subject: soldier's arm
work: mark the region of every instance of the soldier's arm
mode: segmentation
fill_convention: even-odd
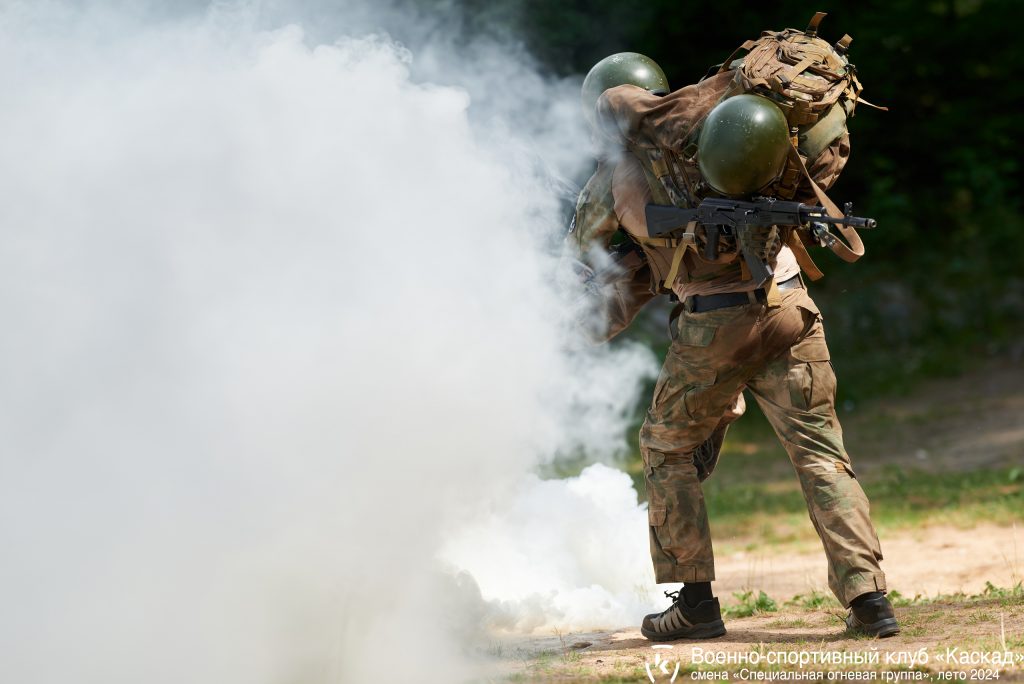
[[[649,266],[638,258],[636,263],[622,263],[626,269],[620,278],[610,285],[612,290],[606,304],[606,313],[607,327],[604,334],[604,340],[610,340],[628,327],[639,313],[642,308],[656,296],[650,291],[651,276]]]
[[[611,192],[611,170],[606,163],[600,162],[594,174],[587,183],[579,196],[571,230],[566,239],[567,246],[576,257],[591,266],[595,266],[594,260],[597,253],[604,254],[608,252],[613,236],[620,227],[614,208]]]
[[[651,146],[663,149],[673,149],[689,137],[694,128],[719,100],[732,81],[732,73],[723,73],[672,92],[664,96],[656,95],[636,86],[624,85],[606,90],[598,100],[597,109],[597,120],[603,137],[615,143],[625,142],[645,147]]]
[[[590,289],[595,296],[594,318],[585,325],[589,337],[596,343],[607,341],[628,327],[643,306],[655,296],[650,291],[650,274],[646,262],[639,253],[631,252],[614,259],[610,255],[614,240],[623,235],[620,222],[614,208],[614,200],[611,188],[612,167],[601,163],[597,171],[580,194],[571,230],[566,240],[566,253],[591,269],[595,281]]]

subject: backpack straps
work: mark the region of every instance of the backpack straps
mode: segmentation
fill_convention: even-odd
[[[730,70],[732,64],[741,51],[749,51],[754,47],[757,41],[748,40],[734,50],[722,64],[716,73],[721,73]]]

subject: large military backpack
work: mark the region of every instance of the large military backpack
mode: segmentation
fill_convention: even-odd
[[[858,103],[876,107],[861,97],[862,86],[847,55],[852,38],[846,34],[833,45],[818,36],[818,28],[826,13],[817,12],[804,31],[789,28],[778,32],[764,31],[759,39],[743,43],[715,72],[733,71],[733,82],[723,98],[742,93],[751,93],[769,98],[776,103],[785,115],[791,132],[793,147],[785,169],[770,194],[785,198],[793,198],[802,182],[807,181],[820,203],[836,216],[843,214],[809,174],[806,168],[831,144],[847,133],[847,119],[852,116]],[[864,246],[855,230],[841,226],[840,232],[850,245],[837,240],[829,246],[841,259],[852,262],[864,254]],[[798,254],[812,280],[821,275],[804,254]]]

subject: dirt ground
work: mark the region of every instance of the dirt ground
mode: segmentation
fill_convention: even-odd
[[[889,587],[907,597],[962,593],[970,595],[981,593],[988,582],[1001,587],[1011,587],[1024,579],[1024,525],[1008,527],[982,525],[968,530],[942,526],[931,526],[898,534],[882,535],[883,562]],[[756,553],[739,552],[716,559],[716,591],[724,596],[746,589],[762,590],[777,601],[786,601],[797,595],[816,590],[827,594],[825,557],[819,547],[784,556],[773,555],[770,549]]]
[[[745,589],[763,590],[780,604],[780,611],[747,618],[726,618],[727,636],[702,642],[673,642],[671,650],[659,650],[663,658],[669,654],[684,665],[693,663],[694,648],[718,652],[758,650],[858,651],[876,648],[883,653],[915,652],[924,647],[931,656],[925,668],[935,678],[943,669],[970,672],[979,668],[966,664],[936,662],[935,657],[950,647],[996,649],[1004,640],[1024,659],[1024,602],[987,599],[926,601],[896,608],[904,633],[883,641],[849,638],[844,632],[841,609],[835,607],[812,610],[782,605],[795,596],[816,590],[826,594],[824,558],[820,550],[784,557],[773,557],[770,553],[736,554],[719,559],[716,591],[721,597]],[[889,586],[907,598],[958,594],[982,595],[988,582],[997,587],[1013,587],[1024,578],[1024,527],[982,526],[969,530],[933,526],[882,540]],[[638,673],[657,653],[635,626],[615,630],[514,639],[507,645],[519,660],[512,667],[513,675],[525,681],[648,681],[645,674]],[[1024,681],[1024,661],[1010,668],[1001,668],[999,681]],[[740,668],[727,668],[734,675]]]
[[[881,538],[889,587],[908,599],[925,598],[896,608],[904,631],[897,637],[879,641],[847,636],[839,607],[811,609],[783,604],[794,597],[815,591],[827,595],[825,558],[819,546],[808,544],[786,550],[784,555],[770,548],[753,552],[736,550],[717,556],[716,594],[726,599],[741,590],[764,591],[779,604],[779,611],[743,618],[726,618],[727,636],[703,642],[675,642],[655,650],[634,625],[614,630],[509,639],[504,646],[511,681],[669,681],[676,662],[681,666],[676,682],[707,678],[756,679],[773,673],[740,677],[741,665],[708,665],[693,657],[703,652],[835,651],[868,652],[877,648],[881,662],[875,666],[817,666],[819,670],[874,670],[878,682],[924,677],[929,681],[1024,681],[1024,603],[1018,594],[1006,598],[984,593],[988,584],[1009,589],[1024,581],[1024,513],[1018,524],[1005,526],[983,523],[969,529],[935,525],[886,531]],[[929,383],[911,396],[883,402],[843,415],[851,449],[864,458],[889,460],[922,468],[955,472],[978,468],[1024,466],[1024,364],[995,362],[963,377]],[[1004,645],[1021,659],[1008,667],[948,658],[947,648],[980,653],[1001,650]],[[669,662],[668,670],[645,670],[657,658]],[[921,648],[929,654],[927,663],[907,659]]]
[[[775,670],[802,671],[798,666],[776,668],[747,664],[709,665],[707,654],[775,653],[790,652],[812,654],[829,652],[878,653],[878,664],[809,664],[802,670],[874,672],[874,682],[894,681],[899,672],[915,669],[922,673],[920,681],[1024,681],[1024,663],[991,665],[977,661],[986,654],[1003,651],[1002,643],[1019,658],[1023,651],[1021,636],[1024,632],[1024,605],[1001,605],[995,600],[968,602],[940,602],[896,608],[904,632],[886,640],[851,639],[844,632],[838,611],[790,611],[727,620],[727,635],[699,642],[679,641],[655,647],[635,629],[555,636],[538,639],[520,645],[520,662],[512,668],[513,681],[607,681],[636,682],[651,681],[644,667],[657,663],[656,657],[669,661],[668,671],[674,671],[676,661],[682,665],[678,681],[694,681],[711,672],[725,679],[752,680],[759,675],[745,674],[740,670],[762,670],[761,678]],[[670,681],[670,675],[653,667],[655,681]],[[963,673],[962,679],[946,679],[948,671]],[[928,659],[920,662],[922,648]]]

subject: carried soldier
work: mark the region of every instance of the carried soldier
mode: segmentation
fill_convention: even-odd
[[[824,245],[846,261],[855,261],[865,251],[854,227],[873,227],[873,220],[853,217],[849,205],[842,211],[825,194],[842,172],[851,151],[846,122],[863,99],[855,68],[848,59],[849,35],[831,45],[816,35],[823,13],[817,13],[805,31],[768,32],[742,46],[698,83],[670,93],[663,71],[651,59],[632,52],[616,54],[596,64],[583,83],[583,108],[603,148],[597,169],[581,194],[567,244],[597,296],[598,324],[589,326],[592,337],[605,340],[625,329],[645,304],[663,293],[679,300],[670,323],[672,341],[639,437],[648,495],[650,545],[657,583],[685,583],[666,610],[644,617],[640,631],[651,640],[716,637],[725,633],[719,604],[711,589],[715,571],[707,513],[700,483],[714,468],[728,425],[743,412],[742,390],[749,389],[780,438],[797,472],[812,521],[827,556],[829,588],[849,611],[848,628],[884,638],[900,631],[886,592],[879,541],[869,516],[868,503],[845,449],[834,404],[836,384],[819,310],[805,289],[804,276],[813,281],[822,276],[806,247]]]

